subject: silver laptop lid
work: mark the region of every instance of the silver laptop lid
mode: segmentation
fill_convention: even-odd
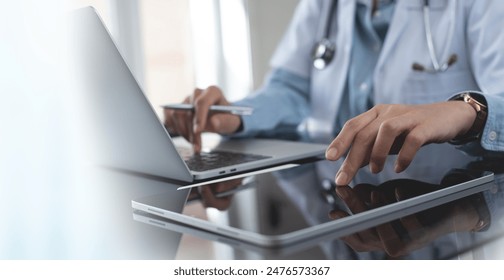
[[[102,21],[92,7],[78,9],[72,16],[72,53],[78,94],[84,108],[83,112],[89,120],[87,127],[90,133],[92,152],[97,164],[126,171],[131,171],[165,177],[189,182],[194,179],[188,168],[178,154],[170,138],[122,57]]]

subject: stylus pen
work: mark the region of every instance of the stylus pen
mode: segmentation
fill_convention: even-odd
[[[235,115],[250,115],[252,114],[254,109],[250,107],[238,106],[211,105],[213,106],[210,106],[210,111],[215,112],[223,113],[227,113]],[[194,110],[194,106],[191,104],[167,104],[161,106],[165,109],[180,110]]]

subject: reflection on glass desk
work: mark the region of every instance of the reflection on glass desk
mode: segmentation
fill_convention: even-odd
[[[351,186],[335,186],[319,179],[315,174],[316,164],[309,164],[293,169],[241,180],[237,180],[194,189],[190,192],[186,209],[196,208],[195,204],[202,206],[204,210],[197,213],[185,213],[208,220],[214,225],[226,231],[231,227],[247,232],[275,237],[299,232],[310,234],[308,238],[277,244],[262,244],[253,240],[254,236],[237,238],[233,233],[228,234],[216,233],[211,229],[199,228],[189,221],[178,222],[160,217],[160,212],[153,215],[135,210],[132,217],[136,221],[169,232],[177,232],[198,244],[205,244],[214,250],[213,258],[244,259],[248,258],[259,259],[372,259],[395,258],[421,259],[458,258],[468,257],[480,245],[500,239],[499,219],[491,216],[485,193],[497,193],[499,179],[494,180],[492,172],[483,172],[477,168],[467,169],[457,168],[442,170],[444,174],[433,175],[425,180],[419,180],[412,175],[398,174],[389,179],[377,178],[365,174]],[[183,239],[178,249],[178,258],[201,258],[201,247],[194,247]],[[157,194],[151,204],[162,208],[164,194]],[[450,191],[451,186],[462,184],[469,187],[456,192]],[[483,176],[488,178],[471,185]],[[460,163],[458,167],[468,167],[467,163]],[[316,235],[311,231],[322,228]]]
[[[326,161],[322,161],[279,172],[252,177],[229,185],[216,185],[195,190],[176,190],[179,186],[161,178],[139,174],[129,174],[87,165],[79,171],[79,180],[57,189],[39,186],[28,189],[11,188],[3,206],[7,205],[1,216],[3,229],[0,233],[0,259],[378,259],[391,258],[424,259],[462,258],[475,259],[504,259],[504,242],[502,237],[504,210],[504,181],[502,160],[473,162],[450,156],[446,162],[442,156],[431,160],[419,154],[410,168],[399,174],[385,171],[379,174],[370,174],[367,168],[362,168],[358,177],[350,185],[351,189],[345,187],[335,188],[332,184],[339,162],[325,170]],[[437,206],[421,204],[427,208],[415,214],[400,210],[392,220],[367,222],[364,228],[355,228],[345,233],[335,230],[286,246],[269,247],[259,246],[177,224],[155,217],[147,217],[132,210],[132,201],[144,197],[155,197],[168,204],[171,211],[199,216],[220,225],[238,227],[272,236],[314,227],[324,222],[340,224],[350,215],[350,220],[358,216],[362,209],[372,209],[383,204],[394,206],[396,200],[404,201],[408,197],[455,184],[460,177],[472,176],[474,171],[452,172],[460,169],[494,172],[494,179],[488,190],[483,191],[483,197],[472,194],[452,202],[443,202]],[[477,205],[486,205],[490,214],[489,227],[485,222],[484,209]],[[354,205],[340,198],[346,189]]]

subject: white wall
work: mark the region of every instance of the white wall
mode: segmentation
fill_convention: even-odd
[[[283,35],[292,17],[295,8],[299,1],[297,0],[245,0],[248,11],[249,19],[252,65],[253,86],[254,90],[260,87],[266,74],[269,69],[269,61],[276,47]]]

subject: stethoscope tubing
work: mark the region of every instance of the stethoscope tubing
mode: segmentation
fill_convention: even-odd
[[[423,8],[423,15],[425,32],[427,45],[429,53],[433,66],[436,71],[439,71],[440,68],[434,48],[433,37],[430,25],[430,10],[428,5],[428,1],[425,1],[425,4]]]
[[[446,71],[449,67],[457,61],[457,55],[452,53],[445,63],[440,64],[435,51],[433,36],[430,23],[430,9],[429,0],[424,0],[423,11],[423,21],[427,46],[431,62],[433,67],[429,68],[417,63],[412,63],[412,69],[416,71],[421,71],[429,73],[437,73]],[[330,7],[328,16],[327,14],[324,30],[324,36],[314,47],[314,51],[321,48],[325,50],[327,49],[335,52],[335,44],[330,41],[329,38],[331,30],[331,24],[333,16],[336,12],[337,0],[333,0]],[[314,67],[320,70],[324,69],[332,60],[334,56],[334,53],[327,55],[324,50],[324,53],[315,52],[312,58],[313,60]],[[321,59],[324,63],[320,64]]]

